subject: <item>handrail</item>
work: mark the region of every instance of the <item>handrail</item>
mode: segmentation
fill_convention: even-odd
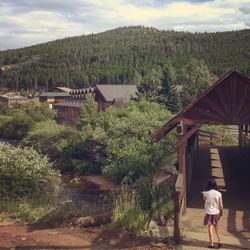
[[[176,192],[181,192],[183,189],[184,178],[183,173],[179,173],[177,177],[176,184],[175,183],[175,188]]]

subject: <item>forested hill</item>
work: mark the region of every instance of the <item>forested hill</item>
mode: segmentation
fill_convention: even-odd
[[[177,78],[177,83],[181,83],[181,71],[184,66],[189,64],[192,59],[203,60],[211,73],[219,76],[229,69],[233,66],[250,77],[250,30],[244,30],[231,32],[209,33],[192,33],[168,31],[160,31],[154,28],[136,27],[123,27],[101,33],[68,38],[38,45],[14,50],[0,51],[0,88],[31,90],[36,89],[46,89],[62,82],[68,83],[69,87],[79,88],[84,87],[98,83],[132,83],[135,79],[144,75],[148,71],[153,68],[159,67],[163,68],[170,64],[176,72]]]

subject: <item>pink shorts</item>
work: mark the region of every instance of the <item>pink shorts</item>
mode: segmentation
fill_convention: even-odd
[[[206,225],[214,225],[218,223],[220,218],[220,214],[210,215],[212,214],[206,214],[204,218],[204,220],[203,224]]]

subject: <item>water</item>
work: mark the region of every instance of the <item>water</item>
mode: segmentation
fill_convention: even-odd
[[[92,215],[101,214],[110,211],[112,208],[112,200],[110,194],[107,192],[100,191],[95,185],[89,182],[82,178],[71,178],[63,175],[62,180],[62,190],[60,196],[60,204],[69,206],[72,209],[77,210],[87,216]]]

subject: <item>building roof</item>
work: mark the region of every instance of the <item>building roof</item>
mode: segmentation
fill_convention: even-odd
[[[94,93],[95,89],[94,87],[89,87],[91,88],[76,89],[72,89],[70,92],[71,95],[86,94],[90,93]]]
[[[225,125],[223,124],[235,125],[250,124],[250,79],[233,69],[231,69],[214,83],[208,90],[198,97],[178,114],[166,123],[163,127],[158,130],[154,136],[155,140],[159,140],[174,128],[181,121],[188,125],[195,126],[199,126],[203,124],[218,124]]]
[[[29,99],[23,96],[18,95],[14,96],[2,95],[0,97],[3,98],[10,100],[27,100]]]
[[[129,100],[135,98],[137,98],[137,93],[138,91],[136,85],[123,85],[107,84],[103,85],[100,84],[96,85],[96,90],[102,95],[106,102],[107,101],[111,102],[115,99],[125,99]]]
[[[42,97],[70,97],[71,95],[69,93],[65,92],[44,92],[39,96]]]
[[[71,89],[67,87],[56,87],[51,90],[55,89],[58,89],[64,92],[70,93],[69,92],[73,89]]]

